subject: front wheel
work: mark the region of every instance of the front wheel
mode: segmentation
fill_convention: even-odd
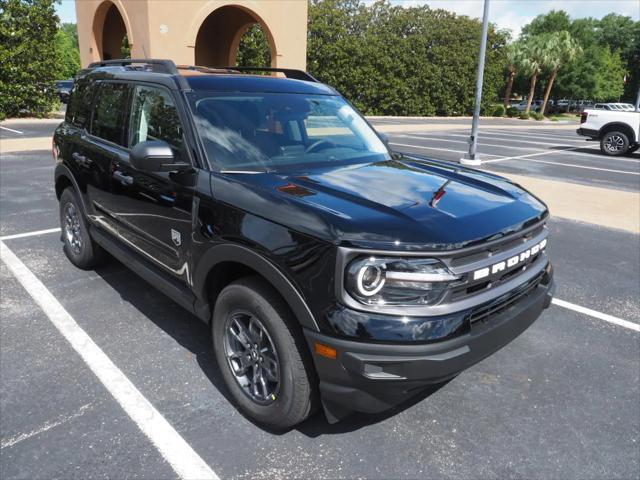
[[[212,331],[215,356],[225,382],[234,400],[242,412],[251,419],[268,427],[280,430],[289,428],[305,420],[316,409],[316,381],[308,350],[296,321],[281,297],[267,284],[258,277],[248,277],[234,282],[222,290],[217,299],[214,309]]]
[[[603,135],[600,142],[601,151],[605,154],[611,156],[615,156],[624,155],[629,150],[629,139],[624,133],[617,131],[610,131]]]

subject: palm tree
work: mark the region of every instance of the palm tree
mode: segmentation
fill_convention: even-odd
[[[529,114],[531,107],[532,101],[535,94],[535,89],[538,77],[541,72],[546,60],[545,57],[545,43],[543,39],[544,35],[540,35],[542,36],[529,38],[524,45],[524,57],[521,63],[522,65],[521,69],[530,79],[530,89],[525,113]]]
[[[570,62],[582,53],[582,49],[575,39],[573,39],[568,31],[555,32],[550,35],[546,46],[545,67],[551,70],[551,75],[547,84],[542,107],[541,112],[545,112],[546,108],[553,84],[557,76],[559,69],[565,64]]]
[[[508,68],[509,74],[503,103],[505,110],[509,107],[509,103],[511,96],[514,81],[517,73],[520,68],[525,52],[522,42],[517,41],[508,45],[506,56],[508,64]]]

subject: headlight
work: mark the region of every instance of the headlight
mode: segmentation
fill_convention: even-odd
[[[453,274],[440,261],[433,259],[416,258],[376,257],[358,257],[348,265],[345,275],[345,286],[347,291],[351,296],[362,304],[371,305],[422,306],[436,303],[450,282],[457,281],[460,277]]]

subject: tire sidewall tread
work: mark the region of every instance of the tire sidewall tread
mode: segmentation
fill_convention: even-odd
[[[235,402],[248,417],[271,428],[281,430],[289,428],[307,418],[315,410],[316,387],[317,383],[308,350],[296,321],[287,305],[278,293],[264,281],[257,277],[246,277],[230,284],[218,296],[212,319],[212,332],[215,356],[220,370],[227,386]],[[280,365],[280,392],[275,402],[265,406],[259,405],[251,400],[240,387],[228,365],[224,349],[224,331],[228,315],[235,309],[240,304],[244,309],[256,314],[268,332],[277,351]]]

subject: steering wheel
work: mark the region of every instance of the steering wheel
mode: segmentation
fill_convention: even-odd
[[[313,143],[305,149],[305,153],[312,153],[315,151],[323,149],[335,147],[337,145],[336,144],[326,139],[320,139]],[[326,146],[320,149],[321,144],[322,145],[326,145]]]

